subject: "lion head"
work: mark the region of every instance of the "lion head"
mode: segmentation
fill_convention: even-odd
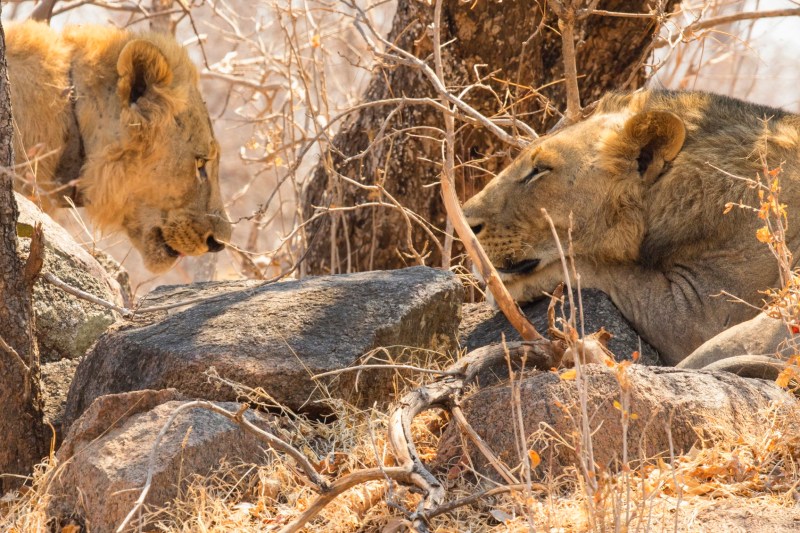
[[[230,239],[231,227],[220,195],[219,172],[220,149],[213,132],[207,109],[198,89],[197,72],[183,48],[170,38],[154,34],[138,35],[96,32],[85,38],[79,29],[71,38],[76,42],[75,87],[78,95],[76,113],[86,147],[86,161],[81,176],[80,188],[89,216],[104,230],[123,230],[141,253],[148,269],[159,273],[171,267],[180,256],[220,251]],[[102,39],[107,48],[105,53],[92,53],[91,40]]]
[[[648,183],[653,183],[680,151],[685,137],[684,123],[678,116],[666,111],[636,111],[633,105],[615,109],[601,108],[591,117],[532,143],[500,174],[464,205],[464,212],[470,225],[514,297],[521,300],[533,299],[552,289],[561,278],[560,254],[545,212],[552,218],[554,228],[565,250],[570,241],[575,259],[590,264],[624,263],[638,260],[646,228],[644,204]]]

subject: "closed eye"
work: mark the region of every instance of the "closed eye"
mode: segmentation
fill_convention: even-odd
[[[534,167],[529,171],[521,181],[522,184],[528,184],[542,177],[551,172],[551,169],[545,168]]]

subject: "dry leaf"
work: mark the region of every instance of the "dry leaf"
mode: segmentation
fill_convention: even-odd
[[[758,229],[756,233],[756,237],[760,242],[764,243],[768,243],[772,242],[772,236],[769,231],[768,227],[765,226]]]
[[[528,453],[530,464],[531,469],[535,469],[541,462],[541,458],[539,454],[535,451],[533,450],[529,450]]]
[[[494,509],[489,512],[493,518],[499,522],[504,524],[509,521],[513,520],[513,516],[509,514],[504,511],[498,509]]]

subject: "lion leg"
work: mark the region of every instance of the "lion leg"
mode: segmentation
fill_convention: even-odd
[[[657,349],[666,363],[670,365],[677,365],[702,344],[722,331],[730,324],[737,324],[752,317],[754,311],[746,305],[727,301],[723,298],[710,302],[713,294],[718,294],[727,287],[735,285],[727,274],[734,269],[729,268],[716,268],[709,264],[704,270],[692,272],[679,266],[665,272],[632,264],[621,264],[594,268],[590,265],[577,265],[585,282],[582,286],[600,289],[607,293],[618,308],[644,339]],[[758,295],[757,289],[741,291]],[[755,280],[754,285],[759,286],[760,280]]]
[[[718,362],[739,356],[767,356],[773,359],[790,348],[788,341],[791,334],[783,322],[761,313],[755,317],[725,330],[704,343],[676,366],[681,368],[694,369],[706,368]]]
[[[702,368],[703,370],[724,371],[736,374],[741,377],[762,379],[774,381],[786,366],[785,362],[774,357],[759,355],[740,355],[721,359]]]

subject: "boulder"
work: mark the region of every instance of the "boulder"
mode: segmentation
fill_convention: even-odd
[[[679,510],[663,513],[659,520],[648,521],[648,531],[674,531],[704,533],[718,532],[723,533],[796,533],[800,528],[800,508],[796,505],[788,506],[777,498],[739,496],[700,501],[694,505],[684,503]]]
[[[788,343],[792,336],[787,325],[782,321],[760,313],[756,317],[726,329],[701,345],[685,359],[678,364],[678,368],[688,368],[693,369],[702,368],[717,361],[737,356],[750,355],[781,356],[784,360],[795,353],[793,347]]]
[[[424,363],[417,358],[431,356],[423,350],[447,351],[455,348],[463,289],[458,279],[449,272],[422,267],[399,270],[312,278],[271,284],[257,281],[211,282],[157,289],[145,298],[144,312],[130,320],[122,321],[100,339],[79,366],[70,390],[65,414],[66,422],[76,419],[97,396],[120,392],[174,387],[188,396],[220,401],[236,400],[236,391],[210,383],[204,373],[212,367],[224,378],[255,388],[259,386],[284,406],[312,414],[328,412],[324,405],[314,402],[332,395],[362,406],[389,402],[394,394],[396,372],[390,369],[364,371],[356,383],[357,372],[349,372],[317,382],[311,376],[363,362],[362,356],[379,347],[389,347],[394,360]],[[148,307],[199,298],[212,298],[168,310],[146,313]]]
[[[181,393],[174,389],[164,389],[162,390],[146,390],[103,396],[95,400],[71,428],[65,440],[58,450],[58,457],[62,460],[68,459],[108,431],[119,427],[129,418],[139,413],[150,411],[163,403],[185,399]]]
[[[771,382],[744,378],[728,373],[630,365],[624,372],[629,392],[628,460],[652,459],[659,455],[669,457],[670,437],[675,454],[686,452],[702,438],[708,443],[720,438],[736,439],[741,434],[764,434],[771,420],[762,413],[772,402],[784,402],[797,409],[796,398]],[[574,449],[580,416],[577,380],[561,378],[554,372],[538,372],[524,378],[520,385],[520,402],[528,449],[540,453],[541,463],[534,474],[540,478],[547,474],[558,476],[565,468],[578,464]],[[588,380],[587,409],[590,418],[594,459],[601,467],[616,469],[622,459],[623,441],[620,382],[614,369],[592,364],[585,367]],[[510,415],[512,394],[509,385],[497,385],[476,392],[461,403],[467,420],[493,451],[512,468],[520,463],[514,420]],[[451,465],[464,460],[460,431],[452,424],[441,439],[437,463]],[[481,453],[470,443],[467,452],[478,472],[498,480],[496,473]],[[552,438],[553,434],[560,435],[568,445],[563,445]],[[551,436],[546,437],[536,431],[547,427]]]
[[[34,308],[36,320],[36,333],[42,363],[81,357],[94,342],[117,318],[116,313],[107,308],[92,303],[69,294],[39,278],[34,287]],[[30,230],[38,222],[42,223],[46,244],[43,271],[52,273],[69,285],[82,290],[117,305],[123,305],[124,301],[119,285],[90,254],[77,243],[70,234],[44,213],[34,204],[20,195],[15,194],[20,213],[18,221],[21,253],[27,255],[30,243]]]
[[[610,298],[601,291],[593,289],[583,289],[582,294],[584,329],[587,334],[595,332],[602,327],[612,334],[609,347],[618,360],[630,360],[634,352],[639,352],[640,356],[637,362],[647,365],[662,365],[658,352],[642,339],[614,305]],[[470,351],[486,345],[500,342],[504,334],[506,341],[521,341],[519,334],[497,308],[485,302],[474,304],[465,304],[463,308],[463,319],[459,329],[459,339],[460,345]],[[546,336],[548,325],[547,313],[549,302],[547,298],[523,305],[522,310],[539,332]],[[565,306],[565,315],[569,315],[568,301]],[[558,307],[556,317],[562,316]]]
[[[114,395],[98,398],[81,418],[71,428],[57,456],[60,466],[57,473],[50,481],[48,515],[57,521],[64,517],[81,517],[90,532],[113,532],[132,509],[144,486],[149,468],[153,473],[152,484],[144,504],[160,508],[171,502],[195,475],[207,476],[225,464],[264,464],[267,460],[263,442],[220,415],[201,408],[189,409],[179,413],[164,435],[151,464],[150,455],[157,436],[173,413],[187,402],[170,399],[178,394],[174,391],[142,391],[125,395]],[[247,419],[267,431],[279,431],[279,418],[248,411],[245,415]],[[218,403],[220,407],[235,413],[240,406],[235,403]]]

